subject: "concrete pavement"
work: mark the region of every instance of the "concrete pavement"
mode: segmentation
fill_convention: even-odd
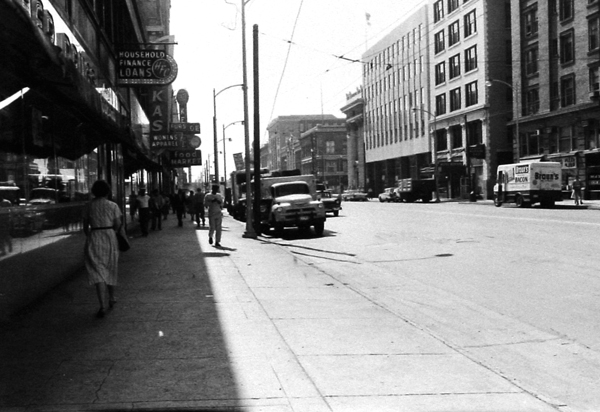
[[[3,361],[0,370],[0,411],[131,410],[218,410],[319,412],[324,411],[529,411],[540,412],[560,410],[513,384],[500,373],[491,370],[445,344],[422,327],[408,323],[375,302],[346,287],[264,237],[255,240],[243,238],[244,224],[225,216],[222,249],[209,246],[206,228],[196,229],[188,217],[180,229],[172,214],[160,230],[144,237],[133,231],[132,249],[121,256],[117,306],[103,319],[96,319],[97,302],[93,287],[88,285],[84,271],[48,294],[45,298],[17,316],[0,330],[0,353]]]

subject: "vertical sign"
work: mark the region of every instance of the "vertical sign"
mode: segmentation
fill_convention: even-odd
[[[154,87],[150,89],[151,94],[150,121],[150,132],[151,148],[154,142],[162,139],[169,134],[168,125],[168,97],[169,95],[167,87]]]

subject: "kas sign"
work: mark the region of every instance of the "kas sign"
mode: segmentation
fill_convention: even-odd
[[[173,82],[177,76],[178,68],[174,59],[164,51],[160,50],[133,50],[129,51],[121,51],[117,52],[118,80],[119,85],[167,85]]]

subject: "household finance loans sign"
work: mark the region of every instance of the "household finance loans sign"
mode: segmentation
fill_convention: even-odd
[[[117,74],[119,85],[167,85],[173,82],[177,76],[178,68],[174,59],[163,50],[125,50],[117,52]]]

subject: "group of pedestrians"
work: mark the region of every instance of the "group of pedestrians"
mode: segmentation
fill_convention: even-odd
[[[106,315],[108,309],[112,309],[116,303],[115,290],[117,283],[119,248],[116,232],[124,233],[124,217],[118,205],[111,200],[112,194],[111,187],[106,181],[98,180],[93,185],[91,191],[95,198],[86,205],[83,216],[83,228],[86,238],[84,249],[85,264],[90,285],[95,286],[100,307],[96,315],[100,319]],[[151,230],[162,230],[162,221],[166,219],[171,206],[177,215],[179,227],[183,226],[183,219],[187,210],[197,227],[205,226],[205,207],[208,207],[209,231],[209,243],[213,245],[213,235],[216,247],[221,247],[223,197],[219,192],[219,185],[213,185],[210,193],[205,195],[199,188],[194,194],[181,189],[171,199],[154,189],[149,196],[143,187],[136,196],[133,191],[129,198],[130,214],[132,221],[138,214],[142,236],[148,236],[148,225],[151,220]]]

